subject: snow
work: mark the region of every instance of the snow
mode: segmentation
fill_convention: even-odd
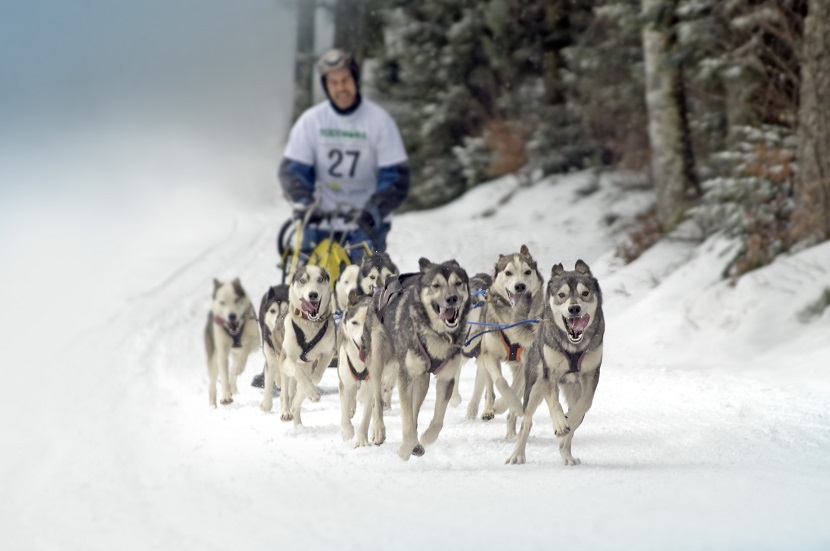
[[[202,333],[214,279],[238,277],[257,302],[269,285],[279,282],[274,246],[277,229],[290,213],[274,182],[278,135],[235,142],[150,121],[144,126],[81,132],[64,143],[26,151],[4,136],[0,171],[3,199],[0,209],[0,296],[6,396],[1,404],[0,527],[5,549],[265,549],[289,545],[299,549],[549,548],[564,545],[578,549],[822,549],[830,546],[830,526],[825,519],[830,498],[830,339],[830,309],[816,307],[830,288],[830,242],[788,256],[735,282],[720,278],[732,243],[715,239],[700,244],[678,236],[668,238],[625,267],[612,255],[627,220],[651,200],[647,191],[623,191],[626,175],[581,173],[549,178],[524,188],[512,176],[493,181],[438,209],[396,216],[388,250],[402,271],[415,271],[418,258],[457,259],[469,274],[491,272],[498,256],[527,245],[547,278],[554,263],[588,262],[604,290],[607,331],[602,376],[594,403],[572,444],[583,465],[564,467],[544,407],[537,411],[524,466],[504,465],[515,443],[506,439],[503,415],[490,422],[464,419],[475,370],[472,361],[462,369],[462,406],[449,409],[443,432],[423,457],[401,461],[395,452],[402,435],[397,397],[386,417],[387,443],[357,450],[340,436],[336,370],[325,372],[320,403],[305,403],[301,429],[259,409],[261,391],[247,384],[264,363],[261,354],[250,359],[233,405],[209,408]],[[433,393],[421,412],[420,427],[430,422]],[[274,105],[254,102],[266,119]]]

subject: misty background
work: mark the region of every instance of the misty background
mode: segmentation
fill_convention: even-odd
[[[282,204],[275,173],[290,121],[296,20],[293,4],[264,0],[161,0],[5,1],[0,2],[0,183],[0,253],[2,257],[0,301],[17,312],[1,321],[5,348],[17,360],[41,365],[53,357],[42,352],[61,350],[77,331],[103,321],[120,305],[114,302],[125,288],[144,293],[168,274],[152,273],[152,266],[167,265],[172,272],[188,259],[163,257],[166,249],[141,246],[137,243],[187,244],[207,216],[218,233],[231,231],[245,207]],[[275,234],[282,220],[274,219]],[[44,326],[51,336],[43,339]]]

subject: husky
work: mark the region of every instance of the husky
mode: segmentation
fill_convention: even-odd
[[[470,279],[469,285],[471,297],[471,307],[467,317],[467,331],[465,337],[465,343],[462,353],[467,358],[473,359],[477,357],[481,348],[481,339],[476,336],[483,331],[482,326],[472,324],[482,322],[481,316],[487,290],[492,284],[492,275],[482,272],[474,275]],[[467,418],[472,420],[476,417],[481,397],[482,391],[486,391],[487,399],[491,402],[495,400],[492,379],[484,378],[484,370],[477,370],[474,386],[474,393],[468,408]],[[456,379],[453,394],[450,405],[454,407],[460,404],[462,400],[459,391],[460,370],[459,375]]]
[[[424,446],[434,443],[439,435],[458,372],[464,359],[462,352],[466,330],[466,319],[470,306],[469,283],[466,271],[453,259],[437,265],[422,257],[419,261],[420,269],[417,273],[402,275],[389,281],[382,291],[376,294],[379,315],[391,345],[392,355],[383,358],[384,365],[391,369],[393,364],[397,364],[399,393],[403,434],[398,453],[403,460],[408,460],[411,455],[422,456],[425,452]],[[436,377],[436,399],[433,419],[419,441],[417,431],[418,415],[430,385],[430,373]]]
[[[274,383],[281,385],[280,355],[282,348],[285,331],[285,319],[288,313],[288,295],[289,287],[285,284],[279,284],[270,287],[261,300],[259,312],[259,320],[262,337],[262,347],[266,361],[264,372],[265,380],[263,398],[260,407],[265,411],[270,411],[272,407],[272,396]]]
[[[373,297],[366,295],[359,295],[354,289],[349,295],[349,302],[340,323],[338,336],[339,346],[338,377],[341,408],[341,425],[343,440],[350,440],[355,433],[351,420],[355,413],[357,398],[363,404],[363,416],[354,447],[369,446],[368,432],[370,415],[372,419],[372,443],[379,445],[385,441],[386,435],[383,414],[382,392],[384,379],[390,377],[385,374],[382,359],[391,357],[390,341],[386,336],[385,328],[381,325]],[[393,368],[385,371],[397,375]]]
[[[204,335],[209,377],[209,405],[216,407],[217,393],[216,387],[217,377],[221,377],[222,385],[221,405],[227,405],[233,402],[232,394],[238,393],[236,381],[245,368],[249,355],[259,347],[260,336],[254,309],[238,278],[225,283],[215,279],[210,311],[208,315]],[[233,363],[232,369],[228,369],[231,359]]]
[[[505,463],[514,464],[525,464],[525,452],[534,412],[543,399],[547,402],[555,435],[561,439],[559,444],[560,454],[565,465],[577,465],[582,462],[571,454],[571,441],[592,403],[599,379],[605,326],[602,308],[602,294],[598,283],[585,262],[577,260],[574,271],[565,271],[561,263],[553,266],[545,294],[544,324],[537,331],[534,342],[527,354],[525,365],[524,416],[515,450]],[[568,404],[568,411],[566,415],[559,400],[560,387]]]
[[[377,252],[370,255],[364,255],[359,264],[353,264],[348,266],[342,265],[340,276],[335,285],[336,311],[343,311],[347,306],[349,293],[355,289],[359,295],[373,295],[375,290],[384,286],[387,279],[399,273],[397,267],[386,252]]]
[[[486,398],[482,419],[491,420],[497,412],[503,412],[509,406],[506,435],[508,439],[516,437],[516,418],[522,415],[523,408],[519,397],[524,389],[524,369],[521,362],[523,353],[533,344],[537,321],[544,308],[544,280],[538,269],[535,261],[526,246],[522,245],[519,252],[499,256],[480,316],[484,322],[493,326],[509,326],[495,329],[489,326],[481,330],[480,348],[476,357],[477,371],[476,380],[478,384],[474,389],[472,398],[468,408],[468,418],[475,418],[483,386],[496,387],[503,399],[494,403],[492,390]],[[512,377],[510,386],[502,374],[501,365],[504,361],[510,369]]]
[[[296,270],[289,286],[289,311],[284,322],[284,339],[280,356],[281,374],[281,419],[285,421],[293,420],[295,426],[301,425],[301,404],[307,398],[314,402],[320,401],[320,394],[316,386],[320,381],[335,352],[335,324],[332,318],[333,302],[330,276],[325,269],[314,265],[303,265]]]

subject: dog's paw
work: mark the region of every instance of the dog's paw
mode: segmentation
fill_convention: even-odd
[[[233,403],[233,399],[231,397],[227,397],[225,398],[221,398],[223,399],[219,402],[223,405],[228,405],[232,403]]]
[[[280,418],[281,420],[286,422],[288,421],[292,421],[293,419],[293,414],[289,412],[287,413],[281,413]]]
[[[391,399],[386,399],[385,397],[382,401],[382,407],[383,411],[387,411],[391,410]]]
[[[563,437],[570,432],[570,428],[564,419],[560,421],[558,420],[554,422],[554,432],[557,437]]]
[[[272,410],[273,406],[273,400],[269,398],[265,398],[267,399],[263,399],[260,405],[260,409],[264,412],[269,412]]]
[[[430,445],[434,443],[437,439],[440,433],[442,426],[431,426],[422,434],[420,439],[423,444]]]
[[[419,444],[414,447],[412,451],[412,455],[419,457],[423,456],[425,453],[425,449],[423,445]]]
[[[356,439],[355,444],[355,448],[364,447],[369,446],[370,444],[367,435],[361,434],[359,434]]]
[[[506,431],[505,439],[508,440],[512,440],[516,438],[517,434],[517,433],[514,426],[513,428],[508,428]]]
[[[319,402],[321,398],[321,395],[319,391],[316,387],[312,386],[311,386],[307,393],[307,398],[312,402]]]
[[[563,455],[562,460],[563,458],[563,464],[567,466],[573,466],[580,465],[582,461],[578,458],[574,457],[571,455]]]
[[[471,403],[468,407],[466,417],[469,420],[475,420],[478,414],[478,404],[475,404]]]
[[[413,452],[413,448],[405,442],[402,442],[398,449],[398,454],[401,459],[405,461],[408,461]]]
[[[481,415],[482,420],[487,421],[494,419],[495,415],[496,414],[492,411],[486,411]]]
[[[458,406],[462,403],[462,398],[459,394],[454,392],[449,402],[449,405],[454,408]]]
[[[525,464],[526,458],[524,453],[515,452],[506,460],[505,464],[512,464],[514,465]]]
[[[385,425],[379,423],[372,427],[372,443],[378,446],[384,443],[386,438]]]
[[[350,423],[346,424],[341,424],[341,430],[342,436],[344,441],[348,441],[352,439],[355,433],[353,425]]]

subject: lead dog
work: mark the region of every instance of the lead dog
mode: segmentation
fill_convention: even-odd
[[[326,269],[313,265],[306,265],[297,269],[289,286],[289,312],[284,322],[285,332],[281,355],[282,380],[280,397],[281,401],[281,419],[285,421],[293,420],[296,427],[301,424],[301,404],[307,398],[315,403],[321,399],[316,386],[320,381],[335,352],[335,324],[332,319],[333,305],[330,277]]]
[[[384,379],[396,374],[394,369],[385,370],[382,358],[391,356],[390,342],[379,319],[373,297],[365,295],[359,296],[355,290],[349,294],[349,302],[340,323],[338,336],[339,346],[338,372],[341,409],[341,425],[343,440],[350,440],[355,433],[351,420],[355,412],[358,398],[363,406],[363,416],[354,447],[369,446],[369,421],[372,417],[372,443],[379,445],[385,441],[386,436],[383,414],[382,392]]]
[[[565,271],[561,263],[553,266],[550,280],[546,288],[544,317],[547,322],[538,330],[533,344],[527,356],[525,366],[526,386],[524,394],[524,415],[516,447],[506,463],[520,464],[525,462],[525,450],[534,412],[543,399],[547,402],[556,437],[561,438],[559,447],[562,460],[567,465],[577,465],[582,461],[571,454],[571,440],[591,406],[598,383],[602,358],[604,330],[601,289],[586,263],[578,259],[574,271]],[[559,400],[560,387],[568,404],[568,413],[565,414]]]
[[[236,378],[243,372],[250,354],[259,347],[260,336],[253,307],[238,278],[230,282],[221,282],[215,278],[210,311],[208,315],[204,335],[209,377],[209,405],[216,407],[217,391],[216,387],[217,377],[221,377],[222,387],[221,405],[227,405],[233,402],[232,394],[238,393]],[[228,366],[232,360],[232,369]]]
[[[400,276],[387,283],[382,292],[376,293],[379,315],[395,355],[383,358],[385,365],[397,364],[402,427],[404,433],[397,453],[404,461],[412,455],[420,456],[426,452],[423,445],[435,442],[443,426],[443,421],[458,372],[464,359],[462,351],[470,302],[467,273],[453,260],[438,265],[423,257],[419,260],[420,272]],[[418,416],[429,387],[431,373],[436,378],[435,410],[432,421],[419,441],[417,431]]]
[[[519,252],[500,256],[494,267],[493,280],[487,291],[481,319],[489,325],[481,337],[480,350],[476,358],[477,370],[476,381],[485,384],[491,380],[502,397],[496,404],[492,400],[492,392],[485,399],[484,420],[492,419],[495,413],[509,409],[506,438],[516,437],[516,419],[523,414],[523,408],[519,396],[523,393],[525,381],[522,355],[533,343],[537,325],[528,321],[538,320],[544,308],[544,281],[531,254],[526,246],[522,245]],[[511,372],[511,385],[508,384],[501,371],[501,363],[506,363]],[[478,403],[471,400],[468,410],[468,418],[477,409]],[[473,398],[480,397],[481,391],[479,386],[473,390]],[[483,371],[483,377],[478,376]]]

